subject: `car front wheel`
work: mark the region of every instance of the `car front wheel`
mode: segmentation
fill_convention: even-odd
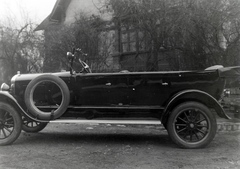
[[[6,103],[1,102],[0,105],[0,146],[7,145],[8,145],[14,142],[19,136],[21,132],[22,124],[22,120],[20,114],[10,105]]]
[[[206,146],[212,141],[215,136],[217,127],[216,120],[209,108],[202,104],[197,102],[185,102],[176,107],[172,112],[169,117],[167,125],[169,135],[172,140],[178,145],[183,148],[202,148]]]

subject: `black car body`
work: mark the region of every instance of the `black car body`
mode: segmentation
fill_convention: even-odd
[[[135,115],[140,117],[143,110],[151,110],[156,112],[155,116],[160,118],[171,99],[172,99],[180,93],[191,100],[199,99],[196,97],[206,97],[206,99],[202,99],[207,105],[207,98],[211,99],[215,98],[216,100],[220,99],[224,85],[224,79],[219,78],[217,69],[213,71],[207,71],[171,72],[156,72],[130,73],[100,73],[82,74],[82,73],[71,75],[69,72],[55,73],[48,75],[58,76],[67,84],[70,94],[70,102],[67,110],[74,111],[76,108],[76,116],[80,117],[82,111],[96,110],[96,116],[98,112],[107,112],[102,114],[102,116],[108,116],[108,113],[117,112],[113,117],[124,116],[130,117],[126,112],[130,113],[133,109],[141,111]],[[29,74],[25,75],[18,74],[13,77],[11,86],[14,86],[11,92],[21,106],[24,107],[24,96],[25,90],[29,82],[42,74]],[[48,94],[52,84],[47,84],[50,86],[39,86],[38,98],[42,98]],[[39,100],[36,104],[43,109],[51,109],[55,106],[54,103],[46,103],[46,106],[40,102],[44,100]],[[53,120],[51,119],[41,119],[41,117],[33,117],[34,119],[45,120]],[[56,92],[52,91],[51,96],[57,94],[58,90]],[[68,116],[68,111],[66,111],[62,116]],[[124,113],[121,115],[120,111],[121,109]]]
[[[160,121],[164,125],[173,141],[180,146],[186,148],[199,148],[208,145],[214,137],[216,132],[216,120],[214,116],[215,111],[221,118],[229,118],[225,113],[218,101],[221,97],[224,88],[226,77],[233,76],[239,76],[239,67],[231,67],[233,68],[210,69],[199,71],[150,72],[130,72],[126,71],[117,73],[75,73],[71,70],[70,72],[49,73],[41,74],[17,74],[12,78],[10,87],[3,83],[0,95],[0,130],[1,132],[0,145],[10,144],[16,140],[22,129],[28,132],[36,132],[42,130],[49,121],[67,120],[71,119],[84,120],[93,120],[102,119],[109,120],[130,119],[134,120],[141,119],[145,120],[154,119]],[[34,122],[35,126],[29,124],[33,124]]]

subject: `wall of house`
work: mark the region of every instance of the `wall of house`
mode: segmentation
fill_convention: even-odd
[[[105,6],[105,0],[71,0],[71,3],[70,3],[66,12],[66,17],[64,23],[65,24],[69,24],[74,23],[74,22],[79,15],[80,13],[84,13],[85,15],[90,16],[94,15],[99,16],[104,20],[111,20],[112,18],[111,14],[108,12],[103,12],[106,11]]]
[[[112,20],[112,16],[108,9],[105,4],[106,0],[71,0],[71,1],[66,11],[65,18],[62,24],[66,25],[70,25],[74,23],[79,17],[82,14],[87,17],[96,16],[100,17],[103,21],[108,21]],[[117,62],[115,63],[113,59],[112,54],[114,49],[113,48],[114,40],[115,42],[114,35],[115,31],[109,30],[101,33],[99,36],[102,37],[102,41],[99,42],[99,52],[98,56],[93,57],[99,62],[98,64],[94,63],[89,63],[94,72],[95,71],[100,71],[104,70],[108,71],[115,70],[119,69],[119,63]],[[102,57],[101,59],[99,58]]]

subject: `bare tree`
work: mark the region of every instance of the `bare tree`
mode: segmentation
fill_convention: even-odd
[[[4,73],[2,78],[5,80],[9,81],[11,77],[19,71],[23,73],[33,72],[37,72],[41,71],[42,64],[42,60],[40,54],[41,47],[42,43],[43,40],[41,36],[33,31],[34,30],[33,25],[32,23],[28,23],[23,26],[19,28],[13,28],[2,25],[0,31],[1,31],[0,36],[0,50],[1,52],[0,57],[0,61],[2,66],[1,68]]]
[[[111,44],[111,40],[108,35],[112,33],[105,30],[105,23],[99,17],[95,16],[88,17],[83,13],[79,13],[79,16],[76,17],[76,22],[71,25],[63,25],[59,26],[55,29],[45,30],[45,42],[46,56],[44,60],[44,71],[48,72],[51,71],[58,71],[61,69],[66,69],[68,66],[68,62],[66,56],[66,51],[71,51],[73,47],[80,48],[83,52],[87,54],[86,56],[81,56],[81,59],[87,62],[90,66],[93,71],[97,72],[104,71],[108,71],[112,69],[112,65],[109,60]]]
[[[182,14],[185,10],[185,22],[180,28],[181,31],[177,31],[180,36],[176,42],[178,43],[177,47],[182,53],[182,64],[184,64],[188,67],[192,67],[197,69],[202,68],[216,64],[221,64],[225,66],[238,65],[239,63],[239,44],[239,35],[240,26],[239,28],[240,18],[240,2],[236,0],[229,1],[221,0],[212,0],[208,1],[204,0],[200,0],[193,3],[187,3],[183,9]]]
[[[111,6],[114,12],[114,17],[117,25],[121,27],[124,26],[133,27],[140,32],[143,32],[147,41],[149,53],[146,65],[148,70],[158,70],[159,53],[165,52],[169,55],[168,59],[173,69],[202,69],[215,64],[221,64],[225,66],[239,64],[239,45],[240,1],[236,0],[198,0],[194,1],[178,0],[150,0],[108,0],[106,5]]]

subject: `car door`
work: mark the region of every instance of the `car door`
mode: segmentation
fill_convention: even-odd
[[[157,73],[153,73],[149,72],[150,73],[135,73],[129,74],[128,79],[129,83],[128,87],[129,91],[128,90],[129,95],[128,97],[130,105],[135,106],[161,106],[165,100],[169,97],[169,93],[170,83],[164,75],[164,74]]]
[[[126,103],[127,94],[126,96],[127,89],[127,78],[123,74],[115,73],[94,73],[90,74],[80,74],[76,76],[76,82],[75,86],[76,96],[76,105],[98,106],[114,106],[127,104]]]

